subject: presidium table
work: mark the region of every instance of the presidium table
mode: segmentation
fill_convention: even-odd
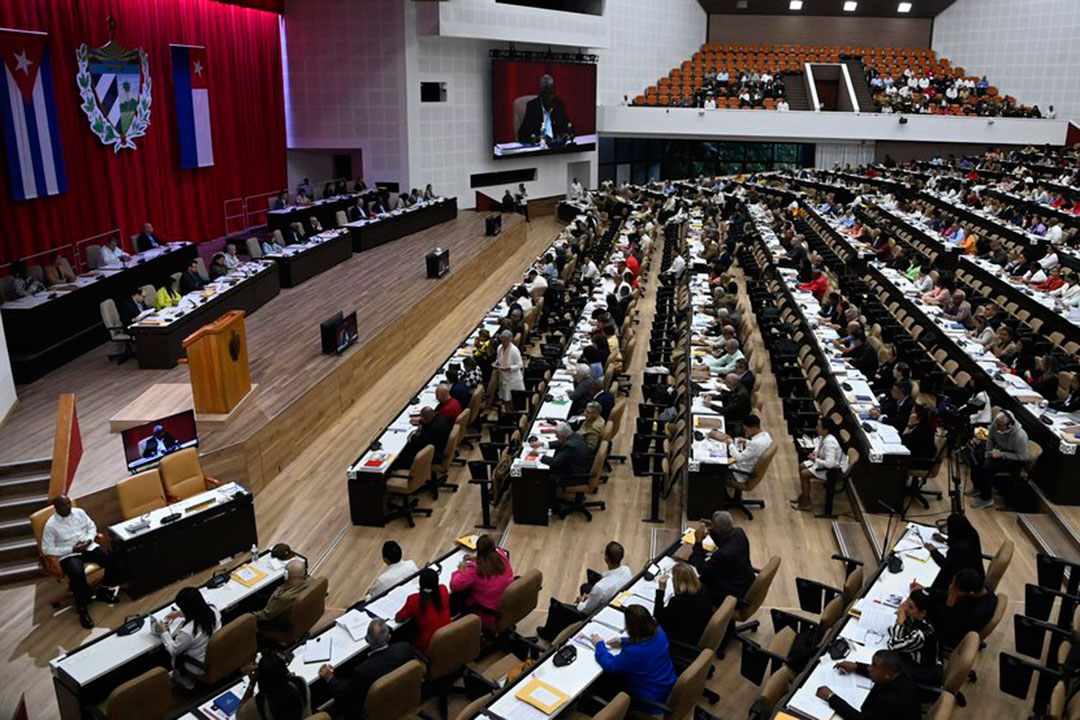
[[[122,570],[128,594],[136,597],[180,579],[248,549],[258,542],[252,495],[241,485],[229,483],[109,527],[113,552]]]
[[[348,223],[343,226],[350,230],[354,252],[361,252],[452,219],[457,217],[457,197],[444,198],[440,197],[411,207],[393,211],[380,217],[366,219]]]
[[[284,288],[291,288],[350,258],[352,254],[352,247],[349,232],[342,227],[314,235],[304,242],[286,246],[282,251],[263,255],[265,259],[273,260],[278,265],[280,286]]]
[[[31,382],[107,340],[108,336],[102,320],[100,305],[106,299],[117,301],[129,296],[134,288],[149,284],[159,287],[168,283],[172,273],[182,272],[197,254],[197,246],[189,242],[175,242],[133,256],[125,266],[109,266],[96,269],[77,277],[75,283],[55,287],[29,297],[12,300],[0,305],[7,344],[15,381],[21,383]]]
[[[202,326],[212,322],[225,313],[234,310],[242,310],[250,314],[277,295],[280,290],[278,265],[269,261],[255,261],[244,264],[198,291],[186,294],[178,305],[148,314],[128,327],[128,331],[134,339],[138,361],[141,368],[169,369],[175,366],[180,358],[184,357],[183,340]]]

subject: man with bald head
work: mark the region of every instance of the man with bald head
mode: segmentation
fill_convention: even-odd
[[[54,514],[47,520],[42,533],[41,550],[47,562],[62,570],[68,580],[76,605],[82,626],[88,630],[95,625],[88,611],[92,596],[85,572],[85,563],[91,562],[100,566],[106,573],[97,597],[110,605],[118,601],[119,583],[111,553],[96,542],[97,530],[95,523],[84,510],[75,507],[66,495],[60,494],[53,501]]]
[[[564,102],[556,96],[554,79],[546,74],[541,77],[538,90],[538,95],[528,102],[520,125],[517,130],[517,138],[519,142],[537,144],[543,140],[547,145],[560,144],[573,136],[573,127],[567,115]]]
[[[756,577],[750,561],[749,543],[744,530],[735,527],[730,513],[721,510],[713,513],[711,520],[702,522],[694,532],[694,544],[689,562],[697,571],[702,583],[709,593],[713,606],[718,607],[729,594],[739,599],[743,598]],[[706,537],[710,538],[717,548],[711,552],[707,552],[703,544]]]
[[[334,699],[334,717],[357,719],[365,717],[365,704],[369,690],[376,681],[417,657],[411,645],[405,642],[391,642],[391,631],[385,620],[376,617],[369,623],[366,638],[369,648],[366,659],[349,672],[338,674],[330,664],[323,664],[318,671],[319,677],[326,681],[329,690]]]
[[[459,400],[452,396],[450,390],[450,385],[446,383],[440,383],[436,388],[435,396],[438,403],[436,411],[445,418],[450,425],[454,423],[462,411],[463,407]]]
[[[419,416],[412,421],[418,426],[394,462],[395,469],[407,469],[411,464],[417,453],[429,445],[434,447],[433,463],[441,462],[452,427],[444,415],[429,406],[425,406],[420,411]]]
[[[288,629],[290,622],[290,615],[293,605],[298,597],[311,584],[306,572],[306,562],[301,558],[295,557],[288,561],[285,567],[286,577],[285,582],[276,589],[271,595],[263,609],[254,613],[260,631],[267,630],[283,630]]]

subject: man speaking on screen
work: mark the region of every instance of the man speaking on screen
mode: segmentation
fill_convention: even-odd
[[[527,103],[525,113],[517,132],[518,141],[522,143],[538,143],[542,141],[549,146],[564,144],[573,138],[573,127],[567,115],[563,101],[556,96],[554,79],[545,73],[540,79],[538,96]]]

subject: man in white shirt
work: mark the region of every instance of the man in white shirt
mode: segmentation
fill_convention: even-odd
[[[681,254],[677,254],[669,266],[668,273],[675,279],[679,278],[685,269],[686,263],[685,259]]]
[[[612,541],[605,546],[604,555],[606,571],[602,574],[587,569],[587,582],[580,587],[581,593],[576,599],[574,604],[563,603],[554,598],[551,599],[547,620],[543,626],[537,628],[537,636],[550,642],[564,629],[607,604],[629,583],[633,576],[631,569],[623,564],[624,550],[620,543]]]
[[[709,93],[704,102],[704,109],[709,110],[715,110],[717,106],[716,100],[712,93]]]
[[[382,547],[382,558],[387,567],[374,582],[367,594],[367,600],[383,593],[402,582],[406,578],[418,572],[418,568],[414,561],[402,559],[403,553],[397,542],[387,540]]]
[[[101,266],[108,267],[119,267],[131,257],[118,246],[116,236],[111,236],[106,243],[101,249]]]
[[[755,414],[749,414],[743,422],[743,426],[745,437],[745,443],[737,443],[724,433],[714,431],[709,434],[710,438],[727,443],[729,457],[734,461],[729,470],[736,480],[745,481],[752,475],[760,460],[772,444],[771,435],[766,431],[762,430],[759,417]]]
[[[237,268],[242,264],[241,261],[237,255],[237,246],[233,243],[228,243],[226,246],[226,251],[224,255],[224,259],[226,267],[231,270]]]
[[[571,201],[580,201],[584,190],[582,185],[575,176],[572,181],[571,187],[570,198]]]
[[[53,501],[54,513],[47,521],[42,533],[41,552],[46,558],[46,563],[51,564],[63,571],[68,580],[76,605],[82,626],[88,630],[95,625],[87,609],[92,598],[85,572],[85,563],[90,562],[97,564],[106,572],[98,598],[110,604],[117,603],[119,590],[115,566],[111,554],[96,542],[97,529],[95,524],[85,511],[73,507],[69,498],[61,493]]]
[[[789,111],[789,105],[784,98],[780,98],[776,105],[776,110],[781,112],[785,112]]]
[[[1057,245],[1062,241],[1063,231],[1061,226],[1056,218],[1050,218],[1045,236],[1045,238],[1053,245]]]
[[[536,296],[545,292],[548,286],[548,282],[546,278],[538,273],[535,269],[530,269],[526,277],[526,285],[531,296]]]
[[[714,374],[718,374],[724,376],[734,371],[735,363],[739,360],[743,359],[744,355],[739,347],[738,341],[732,338],[725,343],[725,353],[718,357],[704,356],[704,362]]]
[[[590,256],[583,270],[582,276],[585,281],[595,281],[599,276],[599,270],[592,258]]]

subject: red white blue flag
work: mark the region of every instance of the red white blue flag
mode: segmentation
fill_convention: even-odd
[[[63,193],[68,190],[57,116],[52,69],[47,34],[0,28],[0,124],[2,128],[7,170],[14,200],[21,201]]]
[[[171,49],[181,155],[181,168],[189,169],[214,165],[208,90],[208,73],[205,46],[170,45]]]

